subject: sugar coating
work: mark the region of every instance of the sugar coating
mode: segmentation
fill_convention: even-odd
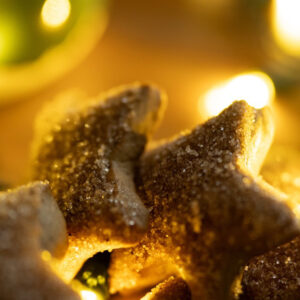
[[[39,214],[44,203],[49,201],[49,189],[46,184],[39,183],[35,183],[31,185],[19,188],[19,189],[0,194],[0,292],[0,296],[1,300],[50,300],[54,299],[61,300],[79,300],[79,296],[51,271],[50,267],[41,259],[41,239],[43,235],[47,235],[39,220]],[[42,245],[50,245],[53,250],[54,248],[53,244],[55,240],[51,236],[51,228],[49,233],[51,243],[42,238]],[[59,243],[62,239],[56,239]],[[42,200],[43,196],[48,199]]]
[[[300,238],[298,237],[290,242],[275,249],[275,250],[261,256],[256,257],[250,261],[250,264],[245,269],[243,274],[242,285],[243,294],[240,299],[243,300],[249,299],[258,300],[258,299],[275,300],[284,299],[295,300],[299,299],[300,291]]]
[[[173,276],[169,278],[155,287],[140,300],[191,300],[191,292],[188,286],[185,281],[180,278],[177,278]]]
[[[242,282],[242,289],[243,293],[240,299],[299,299],[300,291],[300,238],[296,237],[294,240],[267,253],[251,260],[244,270]],[[268,155],[262,171],[264,177],[269,183],[278,188],[289,196],[288,200],[299,218],[299,172],[300,168],[299,151],[287,146],[276,145]]]
[[[150,213],[150,226],[146,236],[136,247],[113,251],[110,269],[110,292],[129,292],[151,286],[175,274],[187,282],[192,291],[193,299],[229,299],[231,286],[240,269],[251,258],[293,238],[299,231],[296,220],[290,208],[267,187],[257,175],[272,140],[272,122],[268,109],[256,110],[243,102],[236,102],[218,116],[197,127],[192,131],[145,154],[140,160],[139,171],[136,178],[139,194]]]
[[[33,178],[49,181],[54,196],[65,217],[69,234],[69,247],[66,257],[59,268],[63,275],[68,280],[72,278],[85,260],[97,252],[132,245],[138,242],[146,231],[148,222],[148,211],[136,193],[133,178],[133,174],[136,162],[143,151],[148,137],[160,119],[164,98],[158,89],[152,86],[140,84],[134,84],[113,90],[95,99],[83,101],[83,98],[60,99],[48,104],[38,117],[36,124],[36,132],[33,147]]]

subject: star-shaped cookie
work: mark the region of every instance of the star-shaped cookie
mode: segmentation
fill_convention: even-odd
[[[172,276],[169,278],[155,287],[140,300],[191,300],[191,293],[189,288],[185,281],[180,278],[177,278]]]
[[[272,140],[273,128],[272,120],[268,109],[256,110],[242,101],[235,103],[216,117],[186,134],[145,154],[141,159],[136,181],[140,196],[150,212],[150,226],[147,234],[139,244],[133,248],[114,250],[109,272],[111,292],[126,292],[151,286],[175,274],[185,280],[191,288],[193,299],[228,299],[233,281],[240,269],[250,258],[289,240],[299,233],[298,226],[291,210],[281,200],[279,195],[258,176],[259,170]]]
[[[300,291],[300,238],[298,237],[288,243],[280,246],[264,255],[253,258],[245,269],[243,274],[242,283],[242,294],[240,298],[242,300],[257,300],[261,299],[268,300],[283,300],[281,299],[295,300],[299,299]]]
[[[140,84],[134,84],[113,90],[95,99],[89,100],[73,97],[59,99],[48,105],[40,115],[36,123],[36,133],[33,145],[33,179],[48,180],[54,196],[66,219],[69,236],[69,247],[66,255],[62,262],[56,267],[65,279],[69,280],[74,276],[85,260],[100,251],[129,246],[137,243],[146,232],[148,223],[148,212],[135,190],[133,175],[136,162],[143,151],[148,137],[152,132],[160,117],[164,101],[164,97],[156,87]]]
[[[65,251],[67,238],[65,223],[64,219],[46,184],[36,182],[31,185],[22,187],[18,189],[0,194],[0,299],[5,300],[79,300],[79,296],[52,272],[49,265],[42,258],[42,250],[47,250],[54,254],[62,255]]]
[[[251,299],[255,300],[262,299],[266,300],[270,299],[274,300],[285,299],[294,300],[299,299],[300,291],[300,237],[296,237],[295,239],[285,244],[278,247],[267,253],[252,259],[243,272],[242,283],[242,294],[239,299]],[[299,190],[299,178],[300,166],[299,151],[295,146],[278,144],[273,146],[266,159],[262,172],[265,178],[268,182],[288,195],[288,200],[299,218],[300,199]]]

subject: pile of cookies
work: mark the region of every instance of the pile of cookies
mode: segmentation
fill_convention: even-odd
[[[59,99],[46,105],[37,118],[32,151],[32,184],[0,194],[0,277],[1,299],[6,300],[74,300],[80,297],[66,282],[70,282],[86,260],[99,252],[112,251],[109,273],[110,293],[132,294],[139,291],[152,289],[142,300],[195,299],[300,299],[300,280],[299,229],[296,218],[282,194],[267,184],[259,175],[260,168],[269,149],[273,135],[272,119],[268,109],[256,110],[242,101],[233,104],[219,115],[194,129],[173,139],[146,147],[163,114],[167,97],[154,86],[134,84],[113,90],[95,99],[85,99],[74,97]]]

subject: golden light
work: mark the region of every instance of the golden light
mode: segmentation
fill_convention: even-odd
[[[41,256],[44,261],[49,263],[51,261],[52,257],[50,253],[51,252],[49,252],[45,250],[43,252],[42,250]]]
[[[3,34],[3,33],[0,32],[0,61],[1,59],[1,58],[3,55],[5,47],[5,38]]]
[[[82,300],[99,300],[98,296],[93,292],[88,290],[83,290],[79,292]]]
[[[199,110],[202,115],[204,110],[205,115],[209,117],[217,115],[223,110],[232,104],[235,100],[245,100],[250,105],[258,109],[270,105],[274,98],[275,94],[275,87],[270,77],[262,72],[252,72],[239,75],[214,88],[207,92],[204,98],[199,99]]]
[[[21,37],[13,18],[6,17],[0,16],[0,63],[1,63],[7,60],[10,56],[14,54],[14,53],[18,47],[18,41]]]
[[[2,21],[1,19],[0,24],[0,63],[5,57],[5,53],[6,55],[8,45],[7,44],[9,41],[9,36],[7,31],[6,20]]]
[[[300,199],[298,191],[300,187],[300,177],[294,174],[294,172],[288,173],[290,172],[283,172],[280,176],[281,181],[284,185],[287,190],[287,194],[291,196],[290,197],[286,196],[288,200],[287,202],[289,206],[293,209],[293,211],[297,217],[298,218],[300,218]]]
[[[54,28],[58,27],[62,25],[66,22],[70,15],[71,9],[71,5],[69,1],[70,0],[46,0],[46,1],[43,6],[41,13],[41,17],[43,22],[46,26]]]
[[[272,26],[273,33],[275,38],[277,42],[284,50],[290,54],[295,55],[300,55],[300,20],[299,16],[300,12],[300,0],[273,0],[271,8]]]
[[[71,286],[75,292],[76,291],[80,296],[81,300],[102,300],[106,299],[104,295],[102,293],[100,289],[96,290],[93,289],[83,284],[83,283],[76,279],[75,279],[71,282]]]

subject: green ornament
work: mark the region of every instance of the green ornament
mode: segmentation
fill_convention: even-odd
[[[107,22],[109,0],[11,0],[0,0],[0,105],[9,101],[21,99],[25,96],[37,91],[56,80],[66,72],[70,70],[84,59],[96,45],[106,26]]]
[[[2,65],[17,64],[32,61],[38,58],[48,50],[58,45],[64,41],[73,29],[85,15],[96,9],[106,9],[106,0],[43,0],[5,0],[0,2],[0,62]]]

